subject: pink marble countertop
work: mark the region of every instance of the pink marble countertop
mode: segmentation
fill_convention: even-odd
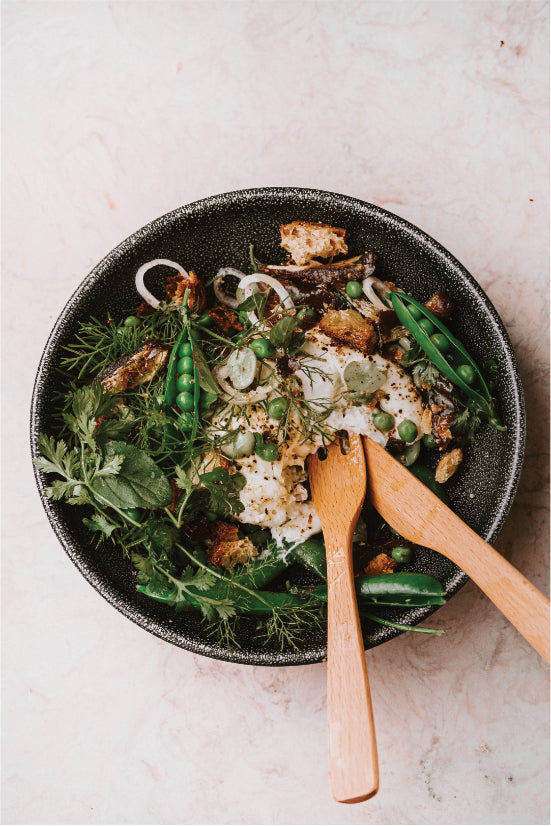
[[[272,669],[214,662],[171,646],[135,626],[107,604],[74,569],[48,524],[34,485],[28,447],[28,414],[34,374],[49,331],[71,293],[100,258],[134,230],[183,203],[223,191],[267,185],[302,186],[342,192],[381,206],[420,226],[453,253],[479,281],[499,311],[515,347],[526,392],[528,423],[527,458],[517,498],[497,547],[543,591],[548,588],[547,399],[548,351],[548,4],[544,2],[209,2],[51,2],[3,2],[4,244],[3,456],[4,482],[3,597],[3,819],[5,823],[484,824],[548,824],[548,671],[545,664],[472,583],[436,615],[444,637],[405,635],[368,653],[381,763],[381,792],[369,803],[347,807],[332,802],[328,789],[325,665]]]

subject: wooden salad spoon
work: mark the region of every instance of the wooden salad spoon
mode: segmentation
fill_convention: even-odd
[[[538,652],[549,663],[550,602],[523,575],[500,554],[473,531],[434,494],[381,446],[367,437],[363,437],[367,461],[368,488],[371,502],[388,524],[407,540],[436,551],[448,558],[466,573]]]
[[[352,538],[366,492],[366,466],[361,437],[350,435],[348,440],[350,451],[344,454],[339,443],[329,445],[325,460],[314,454],[308,458],[308,472],[313,503],[322,526],[326,546],[328,590],[328,633],[327,666],[329,745],[331,791],[336,802],[357,803],[368,799],[377,793],[379,784],[378,760],[371,698],[363,640],[355,594],[352,560]]]

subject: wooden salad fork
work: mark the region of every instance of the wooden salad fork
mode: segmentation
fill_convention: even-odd
[[[378,760],[371,698],[363,640],[355,594],[352,559],[352,538],[366,492],[366,466],[361,437],[350,435],[347,439],[350,449],[346,455],[341,450],[342,442],[329,445],[325,460],[314,454],[308,458],[308,472],[313,503],[321,523],[326,546],[328,589],[328,642],[327,665],[329,747],[331,790],[335,800],[344,803],[357,803],[374,796],[378,792],[379,780]]]
[[[409,541],[433,549],[448,558],[457,565],[472,579],[537,651],[549,662],[550,604],[546,597],[539,591],[510,563],[471,529],[434,494],[381,446],[367,437],[363,437],[367,461],[368,486],[371,502],[387,523]]]

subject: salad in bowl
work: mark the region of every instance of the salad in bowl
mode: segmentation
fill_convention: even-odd
[[[503,433],[493,394],[497,364],[491,357],[479,365],[449,327],[455,305],[443,288],[423,302],[377,271],[382,252],[369,249],[350,256],[348,230],[317,221],[293,220],[280,226],[280,241],[287,258],[281,264],[265,260],[251,238],[248,272],[230,265],[200,276],[183,260],[156,258],[141,262],[134,279],[142,301],[121,314],[87,317],[63,348],[58,367],[59,383],[53,400],[55,433],[40,433],[35,464],[45,480],[45,499],[77,507],[88,542],[99,548],[114,548],[132,567],[138,597],[201,617],[214,646],[226,651],[239,646],[239,623],[253,619],[257,642],[284,650],[296,648],[303,635],[324,626],[327,595],[324,544],[309,489],[306,459],[347,432],[367,435],[395,454],[415,475],[447,503],[446,483],[462,470],[464,453],[483,424]],[[418,550],[393,532],[366,501],[354,537],[356,584],[360,614],[367,622],[395,629],[439,633],[389,618],[388,609],[433,608],[446,602],[443,583],[415,563]],[[150,278],[162,276],[163,294],[151,292]]]

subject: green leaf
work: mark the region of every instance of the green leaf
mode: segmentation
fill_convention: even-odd
[[[270,331],[269,338],[274,347],[284,349],[290,345],[292,340],[293,332],[299,322],[296,317],[289,316],[285,316],[274,325]]]
[[[197,343],[194,343],[192,353],[193,363],[198,372],[198,378],[200,387],[206,392],[214,394],[219,394],[220,391],[218,386],[214,380],[204,355],[200,347]]]
[[[263,316],[268,296],[268,292],[263,293],[259,292],[253,294],[243,301],[237,308],[238,312],[242,311],[251,312],[256,312],[260,318]]]
[[[164,557],[166,558],[170,557],[178,537],[178,530],[174,524],[163,520],[149,519],[144,529],[145,536],[144,543],[154,554],[158,558]]]
[[[220,515],[226,516],[232,514],[237,515],[244,510],[244,506],[239,497],[239,493],[247,483],[243,474],[237,473],[232,474],[226,469],[218,467],[199,476],[199,485],[207,489],[210,499],[208,509],[214,511]]]
[[[92,531],[101,533],[109,538],[117,526],[110,523],[104,515],[95,513],[90,518],[84,517],[82,521],[84,525]]]
[[[109,503],[120,508],[130,508],[139,507],[148,508],[167,507],[172,500],[172,491],[169,481],[148,454],[133,445],[118,441],[107,443],[103,453],[105,464],[113,466],[112,461],[115,457],[124,457],[117,475],[103,476],[95,476],[90,485],[93,491],[101,496]]]
[[[196,477],[197,473],[193,465],[189,465],[185,468],[179,465],[175,466],[175,480],[178,487],[188,493],[190,493],[196,487],[193,481]]]
[[[481,423],[481,418],[477,410],[466,407],[460,412],[455,414],[454,418],[451,425],[451,429],[454,436],[460,439],[463,443],[467,444],[473,441],[476,431]]]
[[[143,574],[149,578],[153,575],[154,571],[153,564],[149,558],[137,553],[132,553],[132,561],[139,572]]]

